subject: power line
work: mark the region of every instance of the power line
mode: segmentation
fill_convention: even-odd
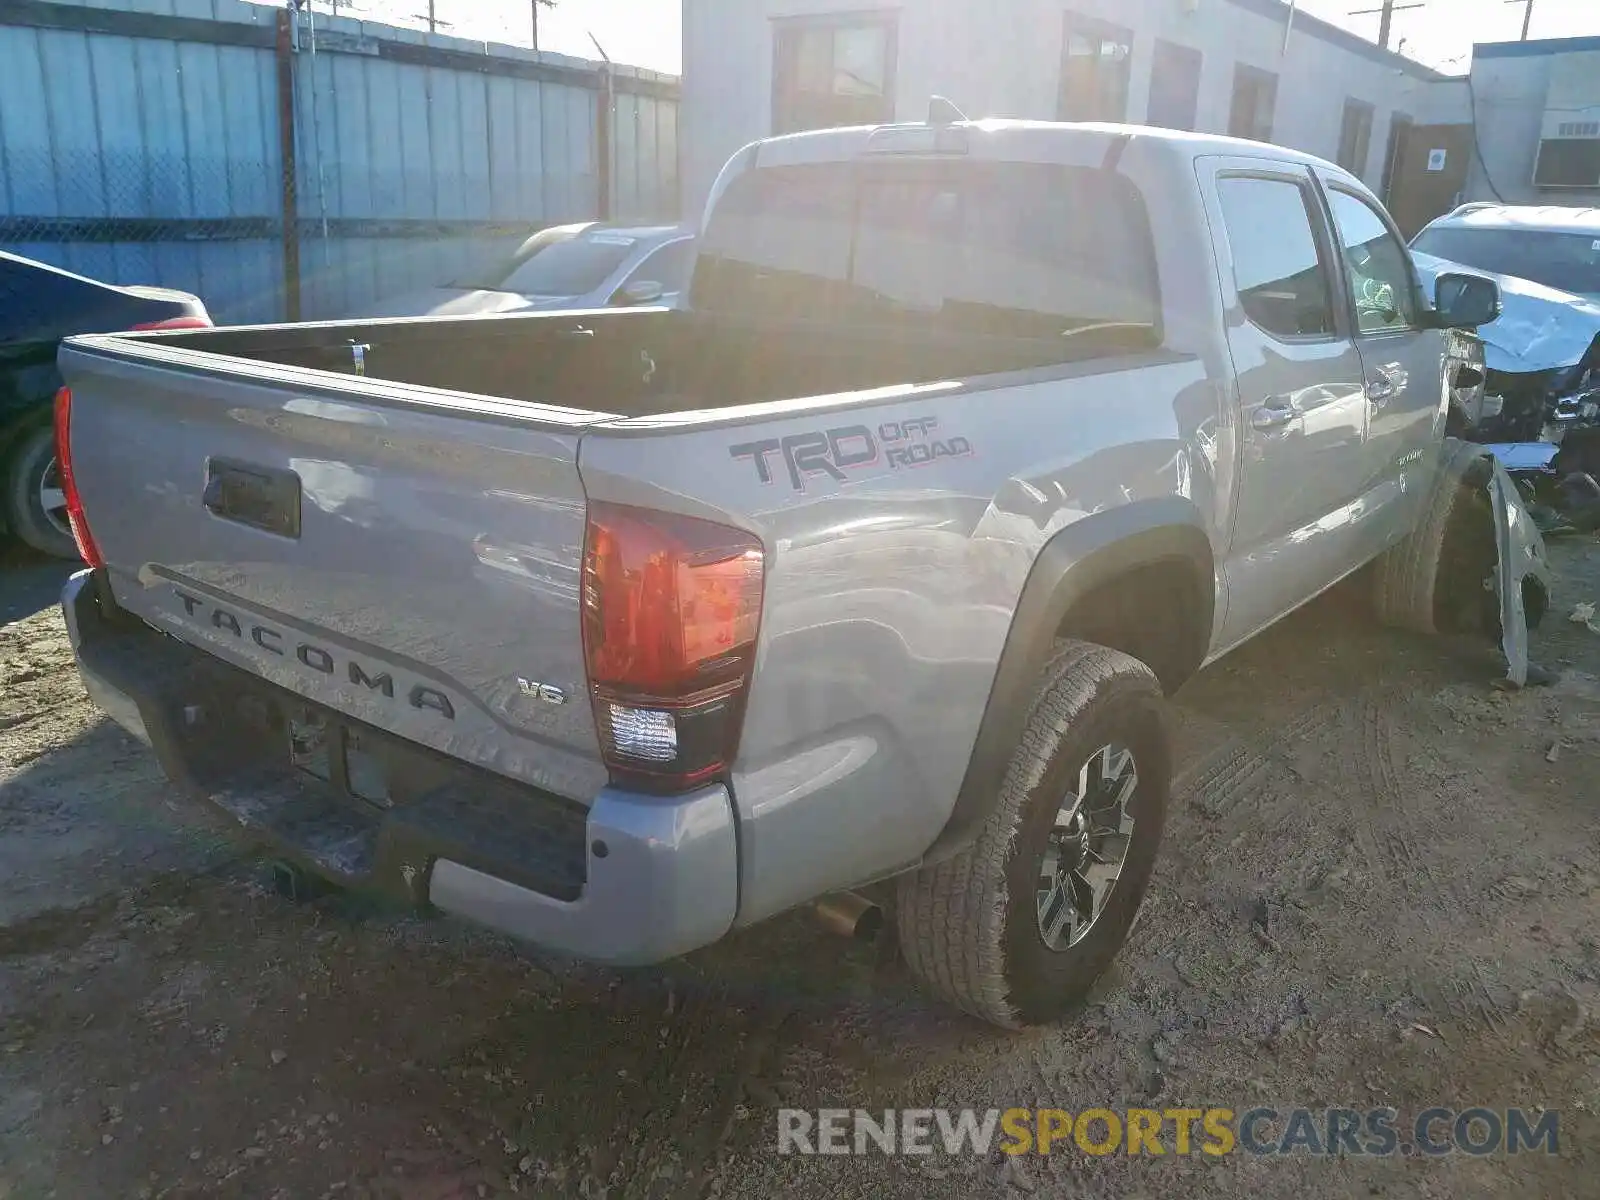
[[[1381,8],[1352,11],[1349,15],[1363,15],[1380,14],[1380,28],[1378,40],[1380,46],[1387,50],[1392,29],[1393,17],[1394,12],[1425,8],[1426,2],[1403,4],[1396,4],[1394,0],[1385,0]]]

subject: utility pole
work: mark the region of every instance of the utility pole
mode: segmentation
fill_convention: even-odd
[[[436,0],[428,0],[428,8],[427,17],[429,34],[437,33],[436,22]]]
[[[539,0],[530,0],[532,37],[531,47],[537,51],[539,46],[539,32],[538,28],[539,22]]]
[[[1520,40],[1525,42],[1529,40],[1531,27],[1531,23],[1534,7],[1534,0],[1525,0],[1525,11]]]
[[[1383,48],[1388,49],[1393,22],[1393,14],[1398,11],[1405,11],[1423,8],[1427,6],[1423,2],[1403,4],[1399,4],[1394,0],[1384,0],[1382,7],[1378,9],[1354,10],[1349,15],[1369,15],[1375,13],[1381,14],[1378,44]]]

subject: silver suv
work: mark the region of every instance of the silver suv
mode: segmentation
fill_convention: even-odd
[[[1600,303],[1600,209],[1474,203],[1465,205],[1428,225],[1411,243],[1414,250],[1483,271],[1530,280],[1544,286]]]

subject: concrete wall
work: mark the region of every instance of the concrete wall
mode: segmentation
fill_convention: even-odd
[[[112,282],[177,287],[200,295],[219,322],[277,321],[286,315],[283,166],[276,7],[233,0],[97,0],[78,4],[0,5],[0,247]],[[598,62],[342,19],[302,16],[293,66],[301,312],[309,318],[355,314],[384,296],[455,279],[544,224],[599,216],[601,76]],[[621,220],[672,220],[677,213],[677,80],[621,65],[612,73],[611,214]]]
[[[1495,200],[1497,195],[1512,204],[1600,205],[1600,191],[1544,190],[1534,187],[1533,180],[1552,69],[1562,55],[1600,51],[1600,37],[1539,42],[1486,44],[1475,47],[1471,77],[1476,103],[1477,131],[1482,160],[1474,163],[1468,181],[1468,197],[1473,200]],[[1600,105],[1600,75],[1592,78],[1592,94],[1585,99],[1589,105]]]
[[[773,19],[844,12],[894,11],[899,17],[895,118],[921,120],[931,93],[947,95],[971,115],[1055,119],[1067,11],[1112,22],[1134,30],[1127,120],[1143,122],[1149,99],[1154,42],[1158,38],[1198,48],[1204,55],[1196,126],[1202,131],[1227,132],[1236,62],[1252,65],[1279,75],[1274,140],[1333,159],[1337,152],[1345,97],[1353,96],[1376,105],[1368,162],[1361,173],[1375,187],[1381,180],[1392,115],[1398,110],[1422,124],[1466,120],[1465,91],[1429,70],[1300,13],[1284,51],[1286,7],[1271,0],[993,0],[984,6],[964,0],[859,0],[684,0],[683,167],[687,210],[698,206],[721,164],[742,144],[772,133]]]

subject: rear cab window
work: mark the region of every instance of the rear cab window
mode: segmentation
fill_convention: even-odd
[[[1161,343],[1161,303],[1152,238],[1143,197],[1131,181],[1109,170],[1045,164],[909,159],[759,168],[734,179],[711,213],[693,282],[693,306],[697,311],[783,320],[827,320],[931,332],[1059,344],[1061,361],[1084,357],[1084,347],[1153,348]]]

